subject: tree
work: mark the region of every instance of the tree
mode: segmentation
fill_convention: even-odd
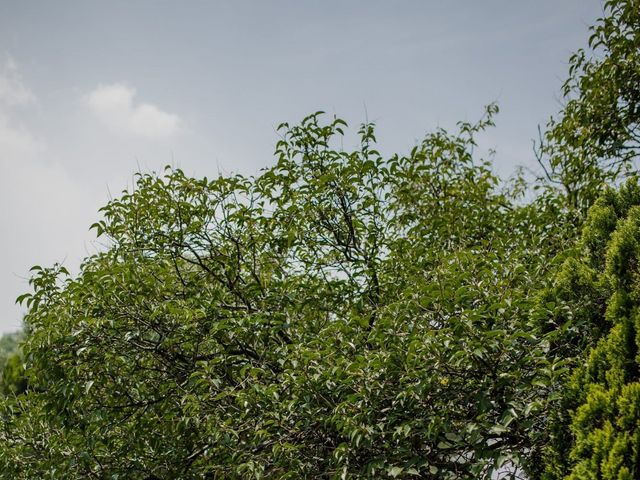
[[[349,478],[366,477],[489,478],[508,465],[511,477],[518,477],[528,452],[540,450],[549,390],[562,369],[548,355],[548,343],[530,313],[543,280],[572,237],[562,224],[548,221],[559,216],[559,205],[548,197],[526,204],[491,173],[487,162],[473,159],[474,134],[492,124],[493,106],[478,125],[463,123],[455,136],[439,129],[407,155],[383,159],[376,149],[373,125],[361,126],[359,148],[348,152],[334,147],[346,123],[314,113],[295,126],[282,125],[276,165],[252,179],[238,176],[196,180],[169,168],[163,175],[139,174],[135,189],[108,203],[94,229],[111,243],[110,249],[86,259],[77,278],[70,278],[62,267],[34,267],[33,292],[24,296],[30,333],[25,345],[29,391],[5,402],[0,465],[13,478],[53,477],[58,478]]]
[[[585,212],[607,185],[613,184],[634,170],[640,151],[640,2],[636,0],[607,0],[604,4],[605,15],[592,27],[588,50],[581,49],[569,59],[569,76],[563,87],[565,104],[558,117],[550,121],[538,147],[538,158],[547,180],[561,187],[569,204]]]
[[[560,186],[568,203],[576,212],[576,227],[580,226],[588,210],[581,242],[543,297],[557,307],[540,317],[544,331],[557,338],[551,341],[551,353],[557,358],[564,357],[573,372],[553,396],[557,402],[550,412],[549,439],[546,451],[530,471],[531,478],[635,478],[639,475],[637,455],[637,415],[624,405],[635,402],[634,352],[633,287],[619,281],[634,272],[632,245],[638,233],[632,230],[639,198],[635,179],[616,193],[609,187],[618,185],[623,177],[635,175],[640,143],[640,3],[636,0],[610,0],[605,3],[605,15],[592,29],[588,51],[581,50],[570,58],[570,75],[564,86],[565,105],[557,119],[552,119],[537,152],[547,180]],[[631,262],[619,263],[622,257]]]
[[[596,203],[589,213],[579,249],[567,263],[556,284],[555,294],[563,303],[559,316],[574,329],[578,326],[583,326],[582,332],[592,331],[586,352],[566,383],[546,454],[544,479],[586,479],[621,480],[638,478],[640,474],[640,358],[638,354],[640,343],[638,264],[640,253],[640,185],[635,181],[630,181],[618,192],[609,189]],[[565,340],[572,335],[568,333],[563,336]]]

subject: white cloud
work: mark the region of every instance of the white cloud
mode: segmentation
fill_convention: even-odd
[[[155,138],[164,137],[169,137],[177,133],[182,127],[182,121],[179,116],[163,111],[155,105],[146,103],[134,103],[136,90],[124,84],[116,83],[107,85],[100,85],[84,97],[84,101],[97,118],[114,131],[122,132],[138,136]]]
[[[0,160],[9,162],[11,160],[20,161],[33,158],[41,149],[41,144],[27,128],[20,124],[14,121],[12,122],[10,117],[0,109]]]
[[[19,71],[15,63],[11,57],[7,57],[4,65],[0,69],[0,104],[10,107],[29,104],[35,101],[35,97],[31,91],[26,86],[23,82]]]

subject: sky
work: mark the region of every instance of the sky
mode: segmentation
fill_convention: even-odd
[[[29,267],[62,262],[75,273],[81,260],[102,248],[88,227],[100,218],[98,209],[132,183],[134,171],[158,171],[170,163],[197,177],[232,173],[254,174],[272,163],[278,123],[295,122],[318,109],[345,119],[354,127],[367,120],[376,122],[380,150],[383,154],[406,153],[429,132],[439,127],[453,128],[457,121],[480,119],[485,105],[497,101],[501,111],[494,127],[480,138],[481,151],[495,148],[494,167],[505,178],[519,165],[536,168],[531,146],[540,126],[561,107],[560,91],[570,54],[587,43],[588,28],[602,13],[601,0],[425,0],[407,1],[350,0],[174,1],[0,1],[0,329],[0,333],[19,329],[24,309],[14,304],[15,298],[28,290]]]

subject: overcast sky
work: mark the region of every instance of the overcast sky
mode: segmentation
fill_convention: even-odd
[[[381,152],[406,152],[429,131],[438,126],[451,127],[459,120],[477,120],[486,104],[497,100],[501,109],[496,128],[482,137],[482,148],[496,148],[495,169],[505,177],[518,165],[532,165],[531,141],[537,130],[559,107],[559,93],[570,53],[586,43],[588,28],[602,13],[601,0],[333,1],[102,1],[0,1],[0,311],[0,332],[18,329],[22,313],[13,300],[27,289],[28,268],[35,264],[48,265],[61,260],[75,272],[81,259],[97,249],[87,227],[99,218],[97,209],[129,184],[135,170],[158,170],[169,163],[195,176],[211,176],[220,171],[251,174],[270,164],[276,139],[274,127],[282,121],[296,121],[317,109],[334,113],[356,126],[367,118],[377,123]]]

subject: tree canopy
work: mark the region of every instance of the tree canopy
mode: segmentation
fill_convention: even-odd
[[[78,278],[68,278],[63,267],[34,268],[34,293],[25,295],[30,333],[24,347],[30,361],[29,379],[32,390],[10,406],[30,413],[8,417],[3,469],[28,479],[43,472],[62,477],[136,478],[325,477],[430,475],[448,478],[488,475],[508,462],[519,463],[522,448],[531,444],[530,431],[544,405],[553,367],[528,315],[540,279],[565,241],[562,229],[553,229],[539,217],[554,205],[517,205],[516,191],[501,190],[487,163],[473,159],[474,134],[491,123],[492,107],[477,125],[461,124],[457,136],[438,130],[406,156],[383,160],[376,150],[373,126],[361,126],[359,148],[348,153],[331,147],[346,125],[314,113],[296,126],[282,125],[276,165],[255,178],[233,177],[196,180],[170,168],[162,175],[140,174],[135,189],[108,203],[94,228],[112,244],[108,250],[87,259]],[[30,440],[35,435],[41,439],[37,449]]]
[[[636,0],[608,0],[604,2],[605,16],[592,26],[587,49],[580,49],[569,58],[569,75],[563,86],[564,105],[560,113],[549,122],[539,145],[538,156],[547,180],[563,189],[569,204],[583,209],[591,205],[604,185],[614,183],[624,176],[635,173],[640,145],[640,18],[640,2]]]
[[[566,319],[578,312],[584,317],[580,320],[595,330],[584,358],[584,362],[577,365],[568,379],[547,449],[548,457],[543,478],[576,480],[580,479],[631,480],[640,473],[640,357],[638,353],[640,345],[640,325],[638,311],[638,263],[640,232],[640,185],[636,182],[626,184],[619,192],[608,190],[590,210],[579,247],[560,273],[554,292],[563,303],[563,312],[559,316]]]

